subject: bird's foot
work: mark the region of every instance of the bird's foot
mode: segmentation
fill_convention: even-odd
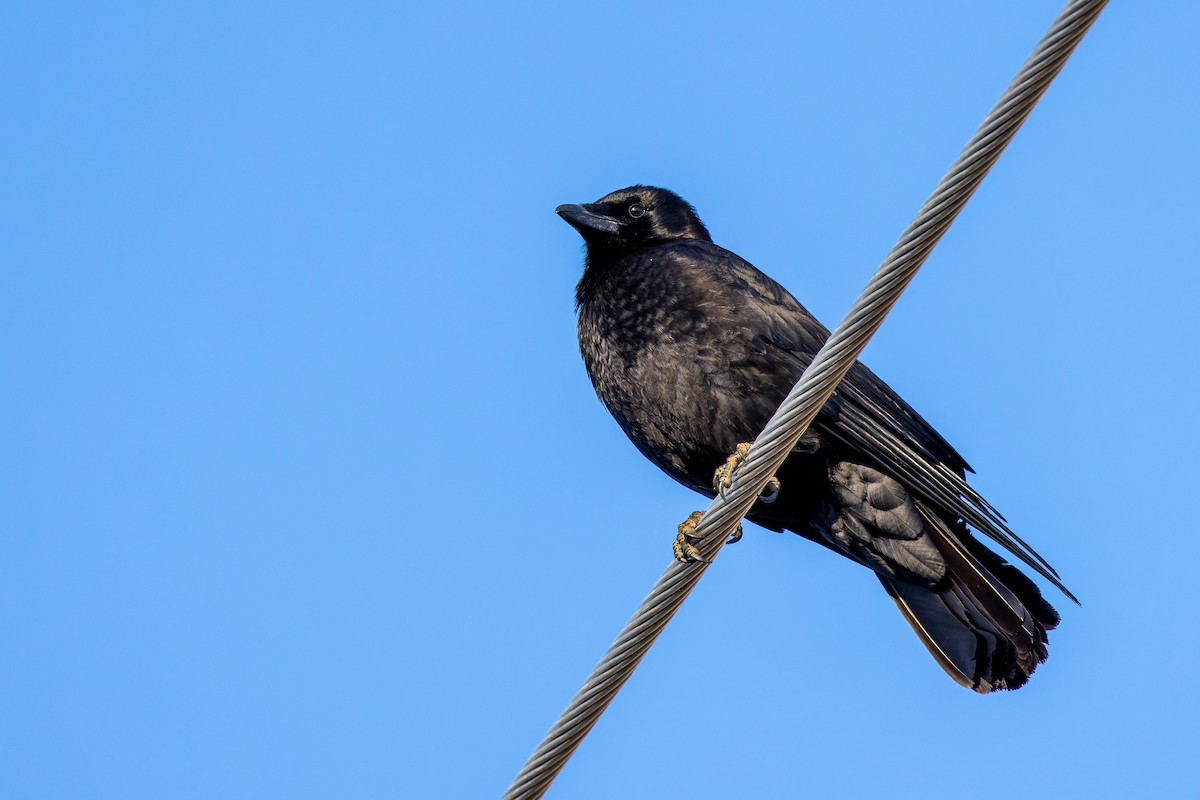
[[[698,562],[709,563],[701,554],[693,542],[698,541],[695,532],[699,523],[703,516],[703,511],[695,511],[686,519],[678,525],[678,534],[673,546],[673,550],[676,560],[685,563],[693,563]]]
[[[734,471],[745,459],[751,447],[751,443],[745,442],[737,445],[735,451],[715,472],[713,482],[713,489],[724,497],[724,491],[732,485],[732,479]],[[764,503],[769,504],[776,500],[781,489],[781,482],[773,475],[760,493],[759,500]]]
[[[734,453],[729,456],[723,464],[716,469],[713,480],[713,487],[716,492],[722,493],[732,485],[732,477],[735,470],[744,460],[750,449],[751,443],[745,442],[737,445]]]
[[[673,546],[673,550],[676,560],[686,563],[711,563],[711,561],[703,558],[695,543],[700,541],[700,537],[696,537],[696,531],[704,512],[697,511],[692,514],[678,526],[678,534]],[[735,543],[742,538],[742,529],[740,523],[727,540],[727,544]]]

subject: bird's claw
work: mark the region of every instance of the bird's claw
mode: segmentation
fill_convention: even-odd
[[[725,490],[731,486],[733,473],[745,458],[751,447],[751,443],[745,442],[737,445],[735,451],[727,458],[725,462],[716,469],[713,480],[713,487],[716,492],[723,495]]]
[[[700,541],[700,537],[696,537],[696,531],[704,513],[696,510],[678,526],[678,534],[673,546],[673,550],[676,560],[687,564],[699,562],[708,564],[712,561],[704,558],[695,543]],[[732,544],[742,539],[742,528],[740,523],[730,535],[725,543]]]
[[[723,497],[725,492],[732,484],[733,473],[736,469],[745,459],[751,447],[751,443],[745,442],[737,445],[735,450],[715,472],[713,482],[713,489]],[[759,500],[764,503],[769,504],[777,499],[781,489],[781,482],[773,475],[760,493]]]
[[[698,562],[711,563],[703,558],[700,552],[693,542],[698,541],[695,532],[703,515],[703,511],[695,511],[686,519],[678,525],[678,534],[673,546],[673,550],[676,560],[688,564]]]

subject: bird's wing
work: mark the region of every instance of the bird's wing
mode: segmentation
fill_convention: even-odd
[[[964,480],[970,465],[913,409],[866,366],[856,362],[814,424],[819,433],[851,452],[867,457],[901,481],[914,494],[943,511],[951,519],[958,518],[988,536],[1074,599],[1049,563],[1010,529],[1002,516]],[[796,379],[830,334],[807,310],[777,283],[740,258],[729,265],[754,301],[745,304],[747,330],[757,331],[765,345],[797,361]]]
[[[964,475],[965,463],[961,458],[946,458],[937,443],[945,441],[881,380],[861,364],[857,364],[840,385],[834,400],[827,404],[814,426],[829,439],[884,466],[916,495],[941,510],[951,519],[958,518],[991,538],[1074,599],[1049,563],[1010,529],[1004,519],[982,496],[966,483]],[[946,448],[952,456],[957,456],[947,444]]]

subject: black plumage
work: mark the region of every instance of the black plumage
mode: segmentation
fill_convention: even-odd
[[[560,206],[556,211],[584,237],[588,253],[576,295],[580,347],[587,370],[601,400],[640,451],[677,481],[711,498],[713,473],[740,443],[754,440],[829,334],[782,286],[733,253],[715,245],[693,208],[671,191],[636,185],[610,194],[593,204]],[[791,530],[871,568],[940,665],[959,683],[980,692],[1018,688],[1047,656],[1047,633],[1060,619],[1030,579],[975,540],[966,524],[984,532],[1065,592],[1050,566],[1010,531],[1000,516],[965,482],[966,462],[933,428],[864,365],[856,364],[778,473],[782,489],[773,503],[757,502],[747,518],[773,530]]]

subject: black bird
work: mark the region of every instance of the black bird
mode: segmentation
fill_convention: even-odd
[[[716,245],[693,208],[673,192],[649,186],[634,186],[611,193],[593,204],[559,206],[556,212],[586,240],[586,260],[576,293],[580,349],[597,394],[638,449],[675,480],[712,498],[714,473],[741,444],[754,440],[830,333],[784,288],[737,255]],[[869,369],[857,362],[778,473],[779,493],[756,502],[747,518],[772,530],[791,530],[872,569],[933,656],[955,681],[980,693],[1020,687],[1047,656],[1047,634],[1060,617],[1029,578],[974,539],[966,523],[989,536],[1072,598],[1048,563],[1011,532],[997,512],[964,481],[969,465],[928,423]]]

